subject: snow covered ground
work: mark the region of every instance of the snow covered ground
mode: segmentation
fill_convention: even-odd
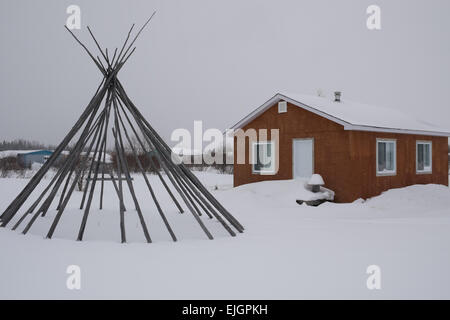
[[[435,185],[415,186],[389,191],[365,202],[361,201],[350,204],[326,203],[318,207],[298,206],[295,201],[302,189],[302,182],[293,180],[264,182],[232,188],[232,176],[197,171],[199,177],[230,212],[247,228],[245,232],[232,239],[217,222],[203,217],[216,240],[208,240],[188,212],[180,216],[154,175],[151,179],[179,241],[173,243],[158,216],[142,177],[135,175],[136,190],[154,243],[146,245],[129,195],[126,200],[126,225],[129,244],[119,244],[118,202],[111,184],[107,183],[105,207],[104,211],[98,211],[98,196],[93,203],[94,209],[89,218],[84,242],[74,242],[81,218],[78,207],[81,193],[77,192],[71,201],[52,240],[43,239],[56,212],[49,212],[47,217],[38,219],[28,235],[24,236],[8,229],[0,228],[0,299],[13,298],[75,298],[228,299],[369,298],[450,298],[450,191],[448,187]],[[0,209],[1,213],[27,183],[27,179],[7,178],[0,180]],[[378,265],[381,269],[381,290],[368,290],[366,286],[368,265]],[[78,265],[81,269],[81,290],[68,290],[66,268],[70,265]]]

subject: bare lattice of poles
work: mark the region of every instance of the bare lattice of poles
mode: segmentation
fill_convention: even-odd
[[[99,210],[103,209],[104,185],[105,180],[111,181],[114,187],[114,191],[119,200],[119,212],[121,242],[126,243],[125,221],[125,211],[134,207],[147,243],[152,241],[145,218],[146,213],[141,207],[137,196],[125,150],[130,150],[144,181],[156,208],[156,214],[161,218],[166,229],[173,241],[177,241],[177,237],[161,204],[158,199],[133,141],[137,141],[139,147],[148,159],[152,172],[155,172],[178,212],[183,215],[186,207],[208,239],[213,239],[213,235],[206,226],[203,218],[216,219],[231,236],[235,236],[237,232],[242,233],[244,228],[235,217],[230,214],[187,167],[172,160],[171,149],[143,116],[127,94],[118,77],[118,73],[136,49],[133,45],[154,16],[155,11],[130,41],[134,26],[132,25],[120,50],[115,49],[112,58],[106,48],[104,51],[89,26],[87,30],[101,55],[95,57],[87,47],[66,27],[68,31],[86,52],[102,74],[103,78],[93,97],[76,123],[36,174],[0,216],[1,227],[7,227],[13,221],[12,230],[22,228],[23,235],[28,232],[39,217],[44,217],[54,203],[56,212],[46,236],[51,239],[79,182],[86,180],[85,186],[82,182],[82,197],[79,209],[84,211],[76,240],[82,241],[86,229],[94,199],[95,189],[100,188]],[[18,213],[38,185],[46,182],[43,178],[49,170],[56,162],[60,162],[54,176],[28,209],[19,216]],[[116,158],[116,168],[106,164],[107,138],[111,135]],[[124,204],[124,193],[127,187],[133,201],[132,206]],[[73,146],[67,156],[61,157],[72,142]],[[57,194],[61,191],[58,199]]]

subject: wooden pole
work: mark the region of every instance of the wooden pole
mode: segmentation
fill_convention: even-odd
[[[116,99],[122,111],[126,118],[128,123],[141,147],[143,151],[146,155],[148,157],[151,169],[157,174],[161,182],[165,188],[171,198],[177,207],[180,213],[183,213],[184,211],[167,184],[156,165],[150,153],[140,138],[139,135],[133,125],[124,108],[119,99]],[[119,112],[119,116],[120,118],[120,114]]]
[[[176,187],[179,192],[180,195],[186,204],[189,210],[192,214],[198,223],[209,239],[213,239],[212,235],[201,220],[196,212],[196,211],[191,204],[189,199],[186,197],[189,196],[182,191],[181,190],[183,189],[178,189],[178,188],[177,184],[173,182],[174,187]],[[136,122],[141,129],[142,131],[142,125],[139,118],[137,118],[134,112],[128,108],[133,116]],[[173,167],[171,168],[170,164],[174,164],[171,162],[164,163],[169,165],[167,167],[169,170],[173,170]],[[176,172],[172,171],[171,174],[176,174]],[[122,102],[126,105],[124,100],[122,98]],[[160,163],[162,163],[163,159],[160,159]]]
[[[101,190],[100,196],[100,200],[99,209],[102,210],[103,208],[103,203],[104,185],[104,177],[105,177],[104,173],[106,165],[106,146],[107,142],[105,140],[105,144],[103,153],[102,170]]]
[[[124,171],[127,183],[134,202],[143,231],[147,242],[150,243],[152,242],[151,238],[146,225],[145,221],[143,217],[142,212],[140,207],[136,196],[134,190],[130,177],[130,173],[129,173],[127,164],[122,151],[119,145],[118,136],[118,132],[117,134],[113,127],[112,130],[114,135],[116,148],[116,152],[119,156],[121,160],[122,167],[122,171]],[[118,128],[117,123],[114,127]]]
[[[104,133],[102,141],[99,149],[98,148],[100,142],[101,134],[98,139],[96,148],[99,152],[98,156],[93,180],[90,191],[89,196],[83,216],[78,235],[77,241],[82,241],[90,209],[97,179],[99,167],[101,159],[103,146],[106,142],[107,129],[109,121],[109,112],[111,105],[111,89],[109,89],[108,95],[110,99],[105,101],[106,117],[104,121]],[[92,161],[95,162],[95,155]]]
[[[72,138],[77,132],[81,127],[87,119],[89,114],[96,107],[96,103],[99,97],[101,97],[103,93],[101,89],[93,98],[88,106],[85,110],[80,118],[71,130],[56,149],[50,157],[33,177],[27,185],[16,198],[8,207],[2,215],[2,227],[5,227],[17,212],[26,200],[36,187],[52,165],[53,165],[60,155],[62,151],[68,144]]]
[[[33,204],[22,216],[12,229],[12,230],[16,230],[17,228],[22,222],[26,217],[29,214],[33,212],[36,207],[48,191],[58,178],[62,172],[64,167],[65,166],[61,166],[49,184],[34,203]],[[100,115],[96,120],[94,127],[95,127],[98,121],[99,121]]]
[[[72,164],[79,155],[82,149],[82,146],[86,143],[85,139],[87,134],[89,131],[90,125],[95,116],[97,110],[100,104],[96,108],[94,112],[91,114],[87,124],[74,150],[75,151],[70,160],[66,162],[66,166],[65,170]],[[25,234],[27,233],[39,215],[43,208],[42,208],[36,212],[31,219],[25,228],[22,233]],[[50,205],[51,201],[56,193],[58,189],[57,184],[63,182],[59,178],[52,192],[49,197],[44,204],[48,206]],[[64,176],[61,174],[60,178]]]
[[[121,159],[122,168],[121,168],[125,175],[128,187],[133,199],[144,233],[146,239],[148,243],[152,243],[145,221],[138,201],[132,184],[130,172],[126,160],[124,151],[122,137],[121,139],[120,129],[117,117],[115,115],[115,130],[113,130],[113,134],[115,139],[116,151]]]
[[[82,161],[83,164],[80,163],[80,167],[83,167],[85,162],[89,159],[89,156],[95,142],[97,136],[101,128],[101,126],[98,121],[94,126],[95,130],[94,136],[86,152],[86,156],[82,158],[84,159]],[[75,169],[74,165],[71,172],[69,177],[66,182],[65,186],[61,195],[57,210],[58,210],[60,205],[62,204],[70,179],[70,177]],[[99,116],[98,120],[102,119],[103,121],[105,113],[104,109]],[[87,139],[88,141],[91,137],[91,134],[90,134]],[[79,169],[82,170],[82,168]]]
[[[59,207],[58,212],[48,232],[47,237],[48,238],[52,238],[54,232],[64,211],[71,196],[74,190],[81,173],[82,169],[78,170],[77,171],[76,176],[71,186],[67,195],[64,200]],[[102,116],[102,124],[97,124],[98,127],[100,131],[95,130],[98,132],[96,133],[101,132],[101,128],[103,128],[103,122],[106,121],[104,116],[103,118]],[[93,141],[95,141],[97,137],[97,133],[93,138],[92,142]]]
[[[150,17],[141,28],[136,35],[124,53],[123,56],[126,56],[127,53],[133,45],[141,33],[145,28],[154,16],[156,13],[156,11],[154,11],[152,15]]]
[[[163,151],[161,153],[165,162],[172,166],[180,177],[189,184],[190,184],[190,180],[186,179],[183,172],[179,169],[181,165],[174,165],[171,160],[170,157],[164,149],[159,149],[159,151]],[[204,203],[216,218],[232,236],[236,236],[234,232],[219,215],[215,213],[215,212],[206,200]],[[148,137],[151,139],[153,143],[157,145],[158,141],[153,137],[151,133],[147,132],[146,132]],[[201,195],[196,189],[191,187],[191,190],[201,199]],[[234,223],[231,220],[230,223]]]
[[[121,161],[118,152],[117,148],[117,144],[115,143],[117,169],[119,185],[118,187],[120,196],[119,197],[120,222],[121,239],[122,243],[126,243],[125,222],[124,212],[125,210],[124,204],[123,189],[122,182]]]
[[[17,212],[42,179],[49,169],[55,162],[73,137],[76,134],[87,119],[89,115],[103,98],[112,78],[112,74],[105,79],[103,79],[96,93],[76,123],[50,157],[33,177],[27,185],[8,207],[0,217],[1,221],[1,226],[5,227]]]
[[[91,175],[94,168],[95,160],[95,158],[98,152],[99,152],[98,148],[98,144],[97,143],[95,150],[94,148],[94,153],[92,159],[91,164],[89,168],[86,184],[83,194],[82,199],[80,206],[80,209],[83,209],[87,194],[87,191],[91,182]],[[107,104],[111,97],[111,94],[112,93],[108,92],[108,93],[106,102]],[[102,122],[102,127],[104,124],[104,122]],[[103,126],[101,130],[103,133]],[[89,157],[90,155],[88,154],[87,156]]]
[[[117,107],[116,99],[114,98],[113,100],[115,112],[115,116],[119,119],[122,126],[123,131],[126,137],[138,166],[141,172],[149,190],[153,200],[162,219],[168,231],[171,236],[173,241],[177,241],[177,239],[158,201],[149,181],[142,165],[135,149],[124,124]]]
[[[117,60],[115,66],[114,64],[114,68],[116,68],[118,63],[119,63],[121,56],[130,37],[132,31],[135,25],[136,24],[132,24],[132,25],[129,31],[128,32],[127,36],[120,51],[118,57],[117,55]]]

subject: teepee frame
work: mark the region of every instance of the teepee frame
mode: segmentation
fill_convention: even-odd
[[[93,200],[95,188],[100,183],[100,201],[99,208],[103,209],[105,171],[112,183],[119,200],[120,230],[122,243],[126,242],[124,190],[126,184],[131,195],[146,241],[152,242],[134,187],[125,153],[125,146],[128,144],[158,212],[173,241],[178,240],[160,205],[131,138],[134,136],[140,147],[149,159],[150,167],[157,175],[179,212],[184,213],[183,208],[175,194],[178,194],[203,231],[209,239],[213,239],[211,232],[207,229],[201,218],[204,212],[209,218],[216,218],[231,236],[236,236],[235,230],[242,233],[244,228],[215,198],[189,169],[182,164],[173,162],[170,148],[147,121],[129,98],[117,76],[123,66],[136,49],[133,45],[155,14],[154,12],[128,45],[134,24],[130,29],[120,51],[116,48],[111,59],[107,49],[103,50],[89,27],[87,29],[103,59],[94,56],[84,44],[66,27],[72,36],[85,50],[102,74],[103,78],[93,97],[78,120],[50,157],[3,213],[0,217],[1,226],[6,227],[16,215],[48,171],[57,161],[73,139],[78,135],[78,139],[47,186],[29,208],[25,211],[11,229],[15,230],[20,227],[24,221],[29,220],[21,233],[26,234],[39,216],[45,216],[56,197],[59,190],[62,190],[56,205],[57,211],[46,237],[52,237],[79,180],[87,177],[79,210],[84,210],[77,240],[82,241]],[[113,168],[108,167],[105,160],[107,141],[109,129],[113,135],[117,167]],[[176,192],[171,191],[170,184]],[[127,128],[131,128],[131,136]]]

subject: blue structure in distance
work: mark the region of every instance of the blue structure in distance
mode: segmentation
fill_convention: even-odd
[[[47,150],[38,150],[40,151],[36,151],[25,153],[23,153],[17,154],[17,157],[19,164],[25,167],[30,167],[32,163],[40,163],[42,164],[46,162],[48,158],[52,155],[53,151]]]

